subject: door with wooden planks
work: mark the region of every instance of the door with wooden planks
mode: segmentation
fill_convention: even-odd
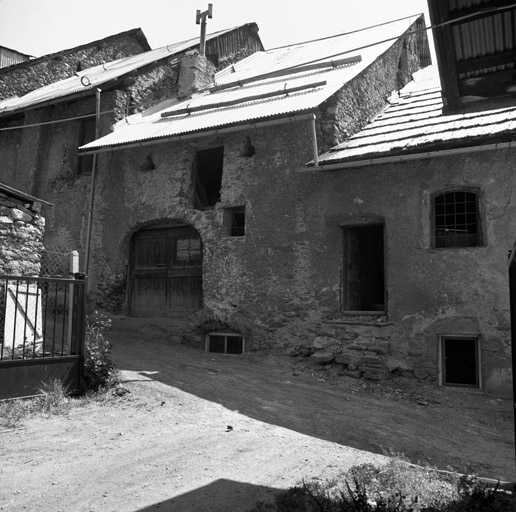
[[[202,308],[202,245],[199,233],[192,227],[182,226],[145,229],[133,234],[130,263],[130,285],[129,302],[131,315],[141,317],[182,317]]]

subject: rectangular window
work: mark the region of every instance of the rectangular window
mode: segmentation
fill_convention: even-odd
[[[442,385],[450,386],[480,388],[479,357],[479,349],[478,338],[474,337],[460,336],[441,336],[440,340]]]
[[[245,350],[245,337],[238,333],[218,333],[209,333],[206,335],[205,350],[208,352],[230,354],[243,354]]]
[[[81,124],[79,136],[78,146],[82,146],[94,140],[95,140],[96,130],[96,119],[92,117],[83,120]],[[94,155],[90,154],[90,155],[79,156],[78,163],[77,174],[79,175],[91,173],[93,166]]]
[[[384,264],[384,225],[367,225],[365,226],[352,226],[344,228],[343,247],[343,274],[342,301],[343,311],[372,312],[385,312],[385,287]]]
[[[226,208],[224,211],[224,225],[226,229],[226,233],[230,236],[235,237],[240,237],[245,236],[245,206],[240,206],[242,207]]]
[[[199,209],[211,208],[220,201],[220,196],[222,179],[223,165],[224,147],[218,147],[209,149],[197,151],[193,172],[194,202],[194,208]]]
[[[479,218],[478,197],[476,193],[468,191],[459,190],[444,193],[435,196],[433,201],[434,213],[434,246],[437,248],[460,247],[473,247],[481,245]]]

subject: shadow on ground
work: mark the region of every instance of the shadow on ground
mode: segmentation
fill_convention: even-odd
[[[355,379],[348,389],[343,379],[337,387],[310,377],[309,372],[294,376],[289,358],[277,358],[264,354],[247,354],[243,356],[229,356],[207,353],[202,350],[166,341],[171,332],[163,327],[156,327],[145,319],[115,318],[109,338],[113,343],[113,356],[118,368],[140,372],[151,378],[255,419],[325,440],[376,453],[402,453],[414,462],[427,463],[440,468],[505,480],[514,480],[514,452],[511,404],[509,400],[499,400],[480,394],[443,390],[422,405],[412,400],[396,400],[389,396],[378,396],[363,390]]]
[[[170,512],[198,512],[206,510],[206,504],[209,503],[209,512],[225,512],[229,510],[236,512],[250,509],[244,505],[240,506],[241,503],[251,503],[261,501],[270,501],[272,495],[279,491],[276,489],[223,479],[219,479],[207,485],[165,501],[156,503],[150,506],[144,508],[138,509],[138,512],[153,512],[157,511]]]

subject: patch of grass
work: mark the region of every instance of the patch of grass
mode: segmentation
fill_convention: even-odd
[[[0,402],[0,426],[9,429],[14,429],[19,427],[23,424],[23,420],[30,415],[33,409],[33,404],[31,399],[15,399],[13,400],[5,400]]]
[[[315,481],[302,483],[277,495],[273,503],[260,502],[249,512],[481,512],[485,511],[498,512],[516,509],[516,499],[514,495],[490,488],[474,477],[462,478],[440,474],[434,469],[415,466],[396,456],[383,466],[367,464],[352,467],[348,472],[341,475],[335,480],[323,482]]]
[[[59,379],[55,379],[47,383],[43,383],[38,396],[34,398],[34,409],[41,413],[49,415],[63,415],[68,413],[72,405],[66,388]]]
[[[67,414],[71,406],[71,400],[67,395],[67,390],[59,379],[56,379],[47,383],[43,383],[37,396],[29,398],[6,400],[0,402],[0,426],[10,429],[17,428],[21,426],[26,418],[34,414],[59,415]]]
[[[57,379],[50,382],[42,384],[38,395],[33,397],[0,401],[0,427],[8,429],[15,429],[21,427],[27,418],[38,415],[55,416],[68,414],[73,407],[83,407],[93,403],[103,405],[109,405],[117,402],[131,391],[118,385],[114,387],[104,387],[87,393],[79,397],[70,397],[61,380]]]

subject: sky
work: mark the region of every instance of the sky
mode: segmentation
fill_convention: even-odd
[[[199,36],[199,26],[195,24],[196,10],[206,11],[208,7],[207,0],[0,0],[0,45],[37,57],[77,46],[134,28],[142,28],[152,49]],[[424,12],[427,27],[430,23],[426,0],[229,0],[213,0],[213,18],[208,20],[207,29],[208,33],[252,22],[258,23],[260,38],[267,49],[338,34]]]

